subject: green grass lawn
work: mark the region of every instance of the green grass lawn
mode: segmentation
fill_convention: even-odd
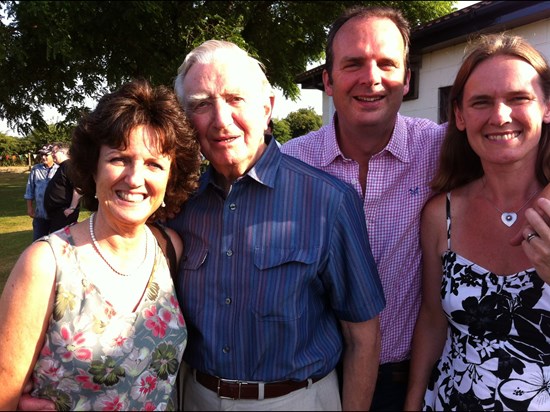
[[[32,220],[26,213],[26,202],[23,197],[28,176],[28,172],[9,172],[0,168],[0,292],[2,291],[9,275],[16,261],[22,252],[32,241]],[[87,211],[82,211],[79,217],[79,221],[87,218],[89,214]]]
[[[11,270],[20,254],[32,241],[32,220],[26,213],[26,202],[23,198],[26,182],[28,177],[28,173],[24,173],[0,171],[0,244],[2,250],[0,254],[0,290],[2,290]]]

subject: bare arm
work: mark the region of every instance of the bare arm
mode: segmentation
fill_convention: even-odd
[[[7,410],[15,410],[25,385],[29,378],[42,346],[49,319],[53,310],[55,271],[56,263],[49,245],[44,242],[37,242],[28,247],[19,258],[12,271],[4,288],[0,301],[0,334],[3,340],[0,355],[0,380],[2,387],[0,394],[0,409]]]
[[[343,393],[342,404],[343,410],[361,410],[366,412],[370,407],[377,379],[380,350],[380,333],[379,316],[364,322],[356,323],[341,321],[342,329],[345,341],[343,364]]]
[[[423,257],[422,290],[422,301],[412,340],[412,353],[410,369],[409,384],[404,409],[408,411],[420,411],[423,400],[433,366],[440,356],[445,342],[448,324],[441,305],[441,293],[442,271],[441,254],[447,247],[445,209],[445,197],[440,195],[429,202],[423,211],[421,227],[421,242]]]
[[[76,190],[73,190],[73,193],[71,201],[69,208],[68,208],[63,211],[66,217],[67,216],[68,216],[74,212],[74,211],[78,206],[81,196]]]
[[[26,201],[27,211],[27,215],[31,217],[32,218],[34,218],[34,213],[33,200],[27,199]]]
[[[182,240],[178,234],[172,229],[165,227],[165,229],[171,240],[175,250],[178,267],[180,261],[183,250],[183,244]]]

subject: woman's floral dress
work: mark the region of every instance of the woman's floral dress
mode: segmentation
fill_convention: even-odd
[[[57,261],[56,292],[54,311],[46,333],[46,339],[33,373],[34,390],[31,395],[54,400],[57,410],[157,410],[174,409],[175,381],[187,339],[187,330],[177,300],[168,265],[160,248],[156,242],[155,261],[146,292],[133,313],[118,313],[102,296],[100,291],[88,281],[85,272],[93,269],[82,270],[79,265],[78,252],[67,228],[44,238],[50,245]]]
[[[498,276],[453,252],[450,243],[450,195],[447,194],[448,249],[442,258],[444,272],[441,291],[443,308],[449,321],[447,339],[441,357],[434,367],[424,401],[424,410],[455,410],[467,411],[476,410],[550,410],[550,287],[531,269],[507,276]]]

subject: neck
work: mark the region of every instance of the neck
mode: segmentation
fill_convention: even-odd
[[[381,151],[386,147],[390,140],[395,126],[395,122],[389,125],[381,125],[365,126],[358,128],[353,128],[345,127],[336,119],[335,129],[338,143],[341,150],[345,157],[352,159],[360,163],[368,163],[371,157]]]
[[[538,182],[534,176],[526,181],[525,179],[519,179],[512,177],[509,179],[494,178],[487,176],[480,178],[481,188],[481,192],[487,200],[492,203],[494,207],[505,212],[517,212],[522,206],[526,202],[531,199],[534,195],[542,190],[542,185]]]

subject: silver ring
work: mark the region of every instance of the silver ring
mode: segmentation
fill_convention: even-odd
[[[533,232],[529,234],[528,235],[526,239],[526,240],[529,244],[530,242],[533,238],[538,237],[538,234],[535,232]]]

